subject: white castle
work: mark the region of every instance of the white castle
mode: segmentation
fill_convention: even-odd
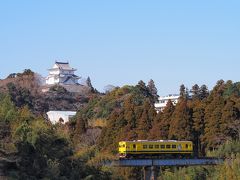
[[[59,84],[64,85],[77,85],[80,78],[76,74],[75,76],[74,71],[76,71],[76,69],[70,67],[68,62],[57,62],[57,60],[51,69],[48,69],[49,73],[49,74],[46,78],[46,84],[49,85]]]

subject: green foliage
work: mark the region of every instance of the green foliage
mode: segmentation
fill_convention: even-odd
[[[227,158],[231,157],[232,154],[236,154],[240,153],[240,142],[235,140],[233,141],[226,141],[226,143],[225,143],[217,148],[217,149],[212,151],[208,151],[208,156],[213,156],[222,158],[229,157]]]
[[[215,168],[197,167],[173,169],[163,169],[161,179],[238,179],[240,163],[239,156],[240,147],[239,143],[240,133],[240,84],[229,81],[226,82],[219,80],[216,85],[210,93],[205,85],[199,86],[196,84],[192,88],[193,97],[189,98],[188,92],[184,85],[181,86],[180,91],[181,96],[179,102],[175,107],[170,101],[164,111],[157,114],[152,103],[156,100],[156,91],[153,80],[147,87],[142,80],[135,86],[125,86],[121,88],[116,88],[112,91],[104,95],[99,96],[95,95],[89,96],[90,100],[86,106],[81,107],[76,116],[69,122],[69,126],[60,124],[54,126],[47,123],[43,118],[32,115],[32,99],[34,99],[29,91],[13,84],[8,85],[9,95],[0,95],[0,126],[5,128],[0,128],[0,136],[1,148],[6,149],[10,152],[16,152],[16,155],[19,159],[17,167],[9,170],[9,177],[25,179],[140,179],[141,170],[137,168],[119,170],[115,168],[109,168],[103,165],[107,161],[116,157],[118,147],[118,141],[123,140],[148,139],[168,139],[193,140],[196,151],[202,155],[208,150],[208,156],[227,157],[225,163]],[[54,87],[51,93],[62,102],[64,98],[58,94],[64,94],[65,90],[60,87]],[[90,137],[95,139],[88,144],[83,140],[88,140]],[[97,124],[104,124],[97,128]],[[6,148],[9,143],[11,148]]]
[[[229,159],[225,160],[224,164],[217,167],[209,177],[209,179],[218,180],[218,179],[223,180],[228,179],[235,180],[239,180],[240,178],[240,155],[239,153],[235,155],[233,154],[231,155],[231,159]]]
[[[207,178],[208,173],[209,173],[207,168],[205,167],[187,167],[189,168],[182,167],[184,168],[174,169],[167,169],[162,173],[163,175],[158,179],[171,180],[203,180]]]
[[[17,86],[13,83],[8,83],[7,86],[9,94],[11,98],[12,102],[14,102],[14,104],[18,107],[26,106],[26,105],[31,108],[33,107],[33,98],[29,90],[20,86]]]
[[[16,111],[17,111],[12,101],[11,100],[10,96],[5,95],[1,95],[0,100],[0,121],[9,122],[11,122],[16,119],[17,114]]]

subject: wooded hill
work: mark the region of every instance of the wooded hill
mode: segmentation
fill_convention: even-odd
[[[180,94],[179,103],[175,106],[169,101],[163,112],[156,113],[154,103],[158,97],[156,87],[151,79],[147,85],[141,80],[136,86],[125,86],[114,90],[104,95],[93,91],[83,95],[69,93],[63,88],[56,86],[46,94],[38,93],[36,82],[32,73],[18,75],[25,82],[12,80],[1,87],[0,104],[0,166],[3,165],[2,173],[9,177],[17,179],[85,179],[141,179],[139,168],[123,169],[108,168],[102,165],[103,160],[116,158],[118,141],[122,140],[151,139],[166,139],[189,140],[194,142],[195,151],[201,156],[212,153],[217,149],[221,152],[234,153],[233,162],[240,166],[237,154],[240,150],[238,141],[240,137],[240,83],[226,82],[219,80],[210,92],[205,85],[194,85],[188,93],[184,85],[180,85]],[[64,125],[60,123],[55,125],[50,124],[43,116],[48,109],[61,107],[62,109],[69,108],[79,109],[76,115],[69,123]],[[211,173],[201,169],[195,173],[202,173],[205,178]],[[170,168],[171,177],[176,177]],[[226,156],[225,153],[218,153],[219,156]],[[164,178],[170,174],[164,171]],[[181,173],[186,171],[179,170],[175,173]],[[230,143],[236,142],[232,145],[225,145]]]

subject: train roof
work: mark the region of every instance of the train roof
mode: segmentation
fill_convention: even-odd
[[[189,140],[184,141],[184,140],[179,141],[177,140],[134,140],[132,141],[119,141],[122,142],[193,142],[191,141],[187,141]]]

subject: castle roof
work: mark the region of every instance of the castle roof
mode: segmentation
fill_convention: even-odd
[[[55,63],[52,69],[48,69],[50,70],[59,69],[65,70],[69,70],[76,71],[76,69],[75,69],[71,67],[70,67],[68,62],[63,62],[55,61]]]

